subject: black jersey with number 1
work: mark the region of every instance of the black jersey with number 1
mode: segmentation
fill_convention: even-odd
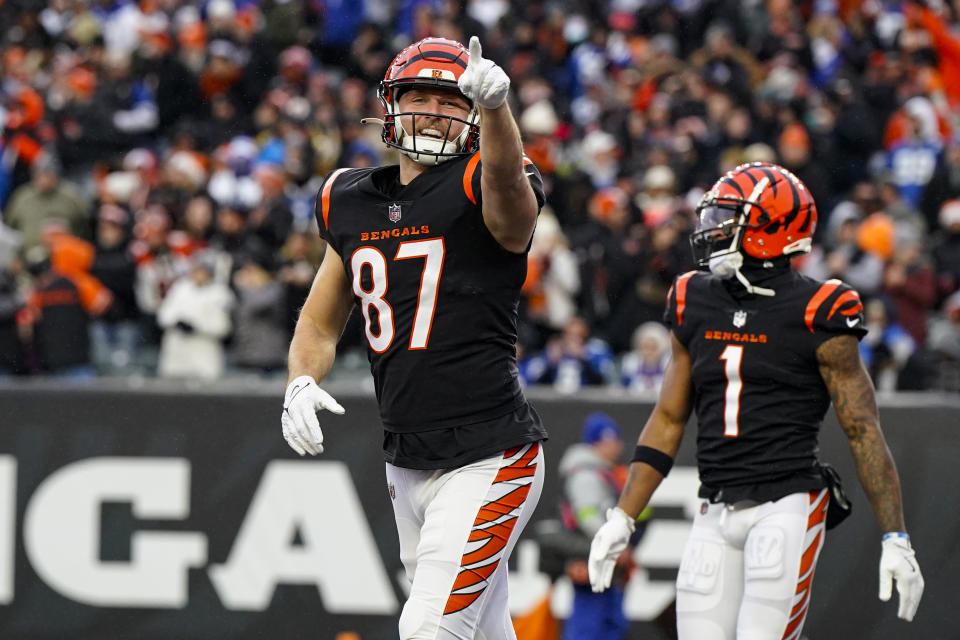
[[[479,153],[432,167],[402,187],[397,165],[366,169],[341,169],[327,176],[317,198],[316,215],[321,235],[340,256],[360,312],[385,435],[384,452],[389,463],[416,468],[439,468],[461,464],[510,447],[546,437],[537,413],[527,405],[518,380],[516,360],[517,319],[520,290],[526,276],[527,254],[508,252],[494,238],[483,221],[480,182],[482,168]],[[541,180],[536,168],[525,160],[525,170],[541,207],[544,200]]]
[[[729,503],[744,499],[767,501],[798,491],[818,489],[824,487],[817,465],[819,427],[831,402],[814,353],[821,343],[840,334],[864,335],[861,301],[855,291],[838,280],[819,282],[787,269],[763,285],[775,289],[776,296],[733,295],[723,281],[708,273],[690,272],[678,277],[670,290],[664,320],[692,358],[693,403],[697,422],[697,454],[702,496]]]

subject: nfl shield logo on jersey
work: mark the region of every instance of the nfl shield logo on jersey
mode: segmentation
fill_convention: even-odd
[[[744,310],[739,310],[734,313],[733,318],[733,325],[738,328],[743,327],[747,319],[747,314]]]
[[[388,492],[391,499],[391,500],[395,500],[396,496],[395,488],[394,484],[391,482],[389,483],[388,484]]]
[[[402,212],[401,211],[401,205],[397,203],[389,204],[388,211],[388,216],[390,221],[396,223],[401,219]]]

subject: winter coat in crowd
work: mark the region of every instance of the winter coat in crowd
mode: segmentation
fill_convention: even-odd
[[[158,369],[160,377],[180,377],[213,380],[221,377],[225,364],[223,341],[232,329],[230,315],[234,302],[234,296],[227,286],[213,280],[211,272],[202,267],[195,267],[191,275],[175,282],[161,304],[157,316],[157,321],[163,332]]]

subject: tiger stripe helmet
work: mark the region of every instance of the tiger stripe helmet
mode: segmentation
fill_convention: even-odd
[[[698,266],[706,266],[711,258],[738,252],[755,259],[764,260],[810,252],[817,221],[817,210],[812,196],[803,183],[789,170],[774,164],[756,162],[741,165],[722,176],[702,198],[697,208],[697,226],[690,240]]]
[[[440,163],[453,158],[472,154],[479,149],[479,117],[478,110],[469,99],[471,109],[466,119],[421,112],[401,112],[398,106],[400,95],[409,88],[446,89],[462,95],[457,81],[466,69],[469,59],[469,52],[462,44],[454,40],[435,37],[428,37],[406,47],[393,60],[379,86],[378,96],[385,112],[381,135],[382,139],[387,145],[398,149],[419,163],[431,165]],[[456,138],[440,140],[416,135],[416,120],[418,116],[447,118],[447,133],[455,122],[461,122],[465,125],[463,130]],[[399,119],[400,116],[413,116],[413,131],[407,133]]]

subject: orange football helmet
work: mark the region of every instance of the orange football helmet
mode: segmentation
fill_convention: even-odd
[[[740,251],[747,257],[763,260],[809,252],[817,221],[817,210],[812,196],[803,183],[790,171],[778,165],[758,162],[740,165],[720,178],[703,197],[697,208],[697,223],[691,242],[698,265],[706,266],[712,258]]]
[[[396,148],[418,162],[425,164],[438,164],[452,158],[472,154],[479,148],[479,136],[478,111],[471,101],[471,109],[466,119],[423,112],[401,112],[398,105],[400,94],[411,88],[440,88],[456,92],[462,96],[457,81],[466,69],[469,58],[468,50],[459,42],[443,38],[430,37],[419,41],[402,50],[391,63],[379,87],[378,96],[385,112],[382,128],[382,139],[389,146]],[[418,116],[440,117],[448,120],[444,138],[440,139],[416,135],[416,120]],[[447,139],[454,122],[461,122],[465,125],[463,131],[452,140]],[[406,131],[399,120],[399,116],[413,116],[413,132]]]

